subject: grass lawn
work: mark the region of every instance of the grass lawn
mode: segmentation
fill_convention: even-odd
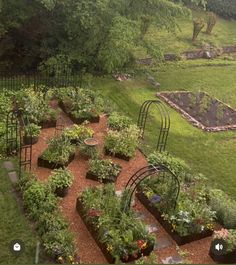
[[[173,155],[177,156],[185,160],[196,172],[200,172],[207,176],[211,185],[222,189],[235,198],[236,198],[236,158],[235,154],[236,146],[236,131],[212,133],[205,132],[191,125],[174,110],[169,108],[171,119],[171,128],[167,146],[167,150]],[[205,91],[212,95],[236,108],[236,67],[235,62],[226,66],[219,66],[223,62],[215,60],[211,66],[201,65],[203,61],[172,64],[167,66],[159,67],[153,74],[161,84],[161,90],[185,90],[196,91],[200,90]],[[100,88],[101,92],[115,103],[121,111],[133,118],[136,123],[139,109],[144,100],[151,99],[155,99],[156,89],[149,86],[143,78],[139,77],[138,79],[123,82],[119,82],[106,78],[101,78],[96,80],[96,87]],[[147,126],[146,143],[143,147],[147,153],[154,150],[158,133],[158,113],[153,111],[150,118],[151,120]]]
[[[172,52],[177,54],[183,52],[187,50],[194,50],[201,47],[203,43],[208,43],[218,47],[229,45],[236,45],[236,21],[232,20],[225,20],[221,18],[218,18],[217,23],[210,36],[204,33],[206,29],[206,25],[203,30],[199,35],[197,40],[194,46],[191,40],[193,29],[193,24],[192,22],[193,18],[200,17],[204,18],[207,22],[207,14],[203,12],[199,12],[193,11],[193,17],[185,18],[178,19],[178,23],[181,31],[177,30],[176,33],[168,33],[167,31],[158,29],[156,26],[151,26],[145,38],[148,41],[150,41],[161,47],[164,53]],[[142,49],[140,49],[135,52],[136,57],[141,58],[147,56],[146,52]]]
[[[0,177],[1,181],[0,190],[0,207],[1,211],[0,224],[0,264],[34,264],[36,246],[37,238],[25,216],[22,213],[15,196],[12,192],[12,186],[7,175],[7,172],[3,168],[1,160],[0,163]],[[16,257],[10,252],[9,247],[10,242],[15,239],[21,239],[25,244],[25,251],[18,257]],[[42,260],[39,261],[42,262]]]

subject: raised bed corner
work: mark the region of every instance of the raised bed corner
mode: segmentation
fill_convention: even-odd
[[[120,159],[127,161],[130,161],[131,159],[131,158],[124,155],[118,153],[114,154],[105,148],[104,152],[105,150],[105,155],[109,156],[113,156]]]
[[[43,167],[51,169],[56,169],[64,167],[66,167],[74,160],[75,154],[71,154],[68,161],[64,164],[60,164],[53,162],[51,162],[42,158],[42,157],[41,155],[38,159],[38,165],[39,167]]]

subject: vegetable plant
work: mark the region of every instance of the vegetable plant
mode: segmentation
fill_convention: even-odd
[[[28,137],[38,137],[40,134],[41,126],[36,125],[38,124],[31,123],[25,126],[25,135]]]
[[[113,130],[117,130],[119,131],[128,128],[132,123],[132,119],[128,117],[121,115],[116,112],[114,112],[109,116],[108,121],[108,127]]]
[[[92,129],[83,125],[78,125],[74,124],[71,128],[67,128],[63,131],[63,135],[67,137],[71,140],[73,140],[79,143],[81,143],[87,138],[91,138],[93,136],[94,132]]]
[[[49,178],[49,183],[53,191],[54,191],[58,188],[66,188],[71,186],[73,182],[74,177],[72,173],[69,170],[60,168],[61,169],[57,169],[53,170],[52,174]]]
[[[213,237],[213,241],[218,239],[223,240],[226,244],[226,252],[228,253],[232,253],[230,252],[236,251],[236,229],[226,229],[222,228],[222,229],[218,231],[214,231]]]

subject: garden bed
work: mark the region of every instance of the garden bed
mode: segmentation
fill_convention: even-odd
[[[77,200],[76,207],[77,211],[82,219],[88,230],[89,231],[99,247],[107,260],[110,263],[115,263],[115,258],[108,252],[107,247],[106,245],[101,242],[100,241],[98,237],[98,232],[96,228],[90,223],[86,220],[86,211],[82,203],[79,197]],[[143,255],[143,256],[147,256],[153,251],[154,245],[150,245],[152,246],[149,246],[140,253],[137,258],[132,257],[134,256],[128,256],[130,257],[126,260],[123,260],[121,257],[121,261],[126,263],[131,262],[138,259]]]
[[[98,123],[100,120],[100,116],[96,116],[87,118],[77,118],[73,116],[70,112],[68,112],[63,102],[61,101],[59,101],[59,106],[73,122],[77,124],[81,124],[85,121],[87,120],[88,121],[92,123]]]
[[[138,191],[136,194],[136,195],[139,200],[146,208],[156,219],[163,227],[166,231],[178,245],[182,245],[211,236],[214,233],[211,230],[205,231],[199,234],[195,234],[184,236],[180,236],[177,232],[173,231],[173,229],[171,225],[165,220],[163,219],[162,215],[158,210],[157,208],[153,206],[149,199],[146,197],[142,191]]]
[[[115,157],[126,161],[130,161],[131,158],[126,156],[125,155],[116,153],[114,154],[105,148],[105,155],[111,156],[115,156]]]
[[[119,175],[119,173],[115,178],[114,176],[114,180],[110,178],[111,179],[104,178],[100,178],[92,172],[90,171],[88,171],[86,175],[86,178],[91,180],[98,181],[99,181],[105,184],[107,183],[111,183],[115,182],[117,178]]]
[[[212,259],[216,262],[224,264],[235,264],[236,262],[236,250],[230,253],[228,253],[221,255],[216,255],[210,250],[209,254]]]
[[[56,127],[56,125],[57,121],[55,120],[50,120],[52,121],[48,120],[47,121],[43,121],[38,124],[42,127],[42,129],[52,128]]]
[[[69,157],[68,161],[64,164],[57,163],[53,162],[51,162],[42,158],[42,157],[41,155],[38,159],[38,165],[39,167],[43,167],[51,169],[56,169],[64,167],[66,167],[74,160],[75,154],[71,154]]]
[[[210,131],[214,132],[220,131],[231,130],[236,129],[236,111],[228,105],[221,101],[215,98],[213,98],[208,94],[204,92],[177,91],[175,92],[161,92],[156,95],[162,99],[179,112],[190,122],[195,126],[202,129],[206,131]]]

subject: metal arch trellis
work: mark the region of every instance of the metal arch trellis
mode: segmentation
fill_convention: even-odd
[[[146,124],[146,123],[150,107],[154,104],[157,108],[160,114],[161,121],[161,125],[157,143],[156,150],[160,152],[166,151],[165,150],[168,136],[170,127],[170,117],[168,112],[165,106],[161,101],[157,100],[146,100],[142,105],[140,109],[137,125],[139,127],[140,131],[140,136],[143,140],[145,132]]]
[[[11,156],[11,155],[15,154],[19,156],[19,175],[21,175],[22,171],[22,169],[26,170],[27,168],[31,171],[32,159],[32,135],[29,136],[31,140],[30,139],[30,144],[24,144],[25,125],[29,123],[27,116],[23,115],[22,111],[19,110],[18,107],[14,107],[13,110],[9,111],[7,115],[6,124],[6,152],[7,156]]]
[[[158,174],[159,178],[163,173],[162,177],[166,178],[165,177],[165,173],[168,173],[171,177],[171,178],[175,185],[174,188],[175,192],[171,195],[174,197],[173,204],[173,209],[177,208],[176,207],[177,202],[180,190],[180,183],[178,177],[169,169],[166,166],[162,165],[150,165],[144,167],[140,169],[134,174],[131,177],[127,183],[124,190],[128,191],[128,197],[124,205],[124,209],[122,210],[127,211],[125,210],[130,209],[131,205],[132,198],[134,194],[141,182],[145,180],[146,178],[154,176]]]

